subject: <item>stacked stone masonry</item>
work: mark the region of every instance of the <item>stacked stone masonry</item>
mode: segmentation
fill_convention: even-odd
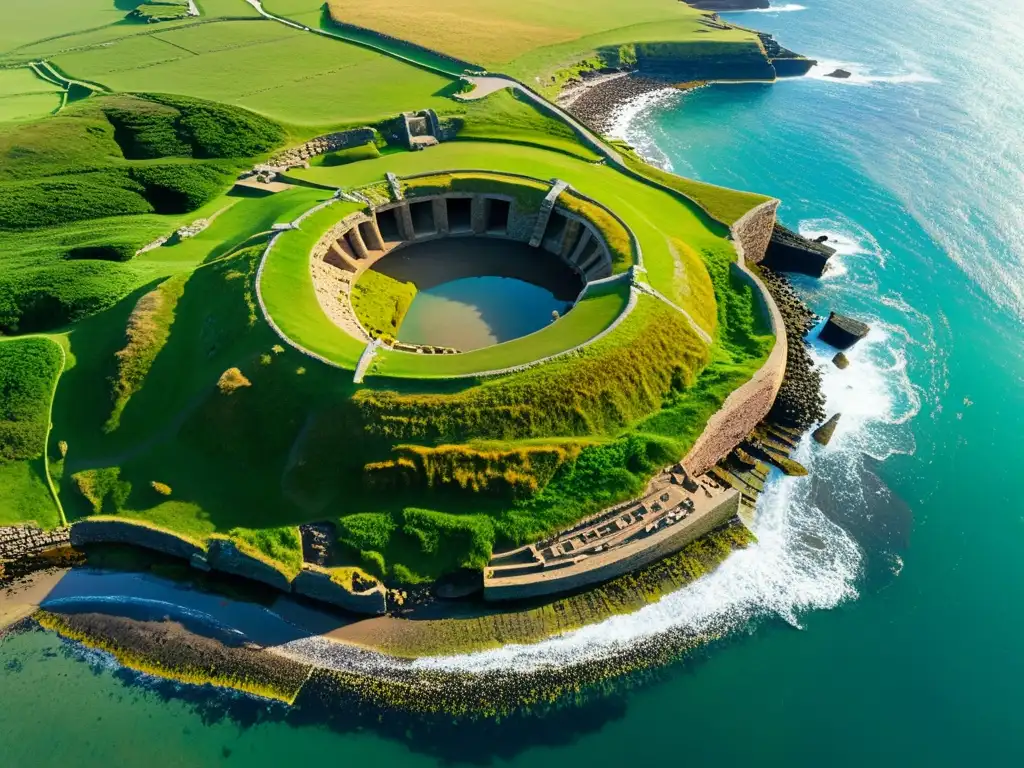
[[[772,233],[778,200],[771,200],[754,209],[733,225],[732,232],[739,260],[733,265],[735,274],[754,288],[754,292],[768,317],[775,341],[768,359],[749,381],[729,395],[721,409],[712,416],[701,435],[682,462],[691,475],[698,476],[708,471],[748,437],[771,410],[785,376],[788,348],[784,320],[766,285],[744,265],[749,253],[756,260],[763,257]]]
[[[0,560],[13,560],[31,554],[66,545],[70,543],[69,528],[58,528],[51,530],[46,530],[30,525],[0,527]]]

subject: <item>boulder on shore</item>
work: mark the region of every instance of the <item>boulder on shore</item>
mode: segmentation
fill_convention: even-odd
[[[807,239],[780,224],[776,223],[762,264],[774,270],[784,272],[796,272],[816,277],[823,276],[829,258],[837,252],[822,241]]]
[[[843,352],[838,352],[832,359],[833,364],[840,369],[846,369],[850,364],[849,360]]]
[[[841,414],[837,413],[830,418],[827,422],[815,430],[812,434],[813,439],[821,445],[828,445],[833,436],[839,421]]]
[[[871,329],[868,325],[850,317],[831,312],[825,325],[819,334],[819,338],[827,344],[841,350],[847,349],[866,336]]]
[[[839,79],[847,79],[851,77],[852,73],[842,68],[838,68],[824,76]]]

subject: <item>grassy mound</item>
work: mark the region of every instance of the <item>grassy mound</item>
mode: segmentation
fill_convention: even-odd
[[[361,324],[373,337],[393,340],[397,335],[402,322],[418,291],[412,282],[402,282],[374,270],[368,270],[362,274],[352,288],[351,296],[352,306]]]
[[[61,326],[113,305],[134,287],[138,278],[132,272],[117,264],[104,261],[68,261],[35,268],[21,269],[0,275],[0,329],[5,333],[27,333]]]

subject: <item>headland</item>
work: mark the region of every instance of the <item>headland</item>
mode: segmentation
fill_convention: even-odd
[[[293,704],[300,695],[364,696],[375,705],[496,714],[670,659],[701,640],[693,635],[643,644],[605,662],[524,679],[422,671],[408,659],[537,640],[637,608],[700,577],[752,538],[745,526],[771,468],[798,475],[804,468],[788,457],[803,431],[824,419],[814,371],[802,346],[810,315],[771,267],[821,273],[829,254],[776,225],[777,200],[684,179],[649,165],[630,147],[601,136],[620,101],[657,88],[800,76],[814,63],[758,33],[689,6],[643,0],[631,25],[571,2],[542,20],[551,39],[511,35],[498,46],[447,27],[410,28],[400,1],[354,9],[330,2],[316,29],[274,13],[274,3],[251,2],[254,19],[154,20],[213,45],[221,34],[345,54],[368,75],[350,92],[351,106],[323,107],[320,93],[296,93],[258,105],[200,87],[178,95],[173,63],[120,72],[107,61],[125,42],[34,44],[3,55],[10,68],[45,54],[51,72],[68,72],[66,104],[50,117],[4,129],[19,203],[0,211],[0,229],[26,234],[1,320],[0,374],[19,400],[0,468],[11,481],[0,519],[18,526],[3,554],[13,575],[52,562],[53,545],[85,574],[127,557],[133,567],[184,583],[247,585],[295,636],[232,643],[216,614],[197,623],[138,614],[129,594],[116,608],[86,580],[75,599],[43,597],[36,623],[144,671],[187,682],[210,682]],[[492,342],[402,340],[410,309],[438,287],[479,278],[513,281],[459,309]],[[525,300],[498,301],[513,283],[557,300],[524,326]],[[73,190],[56,181],[68,156],[77,175]],[[95,171],[93,141],[118,162]],[[43,241],[60,244],[58,262],[38,255]],[[428,305],[423,325],[444,322]],[[419,689],[449,692],[418,701]],[[477,25],[502,24],[482,11]],[[570,17],[583,26],[565,40]]]

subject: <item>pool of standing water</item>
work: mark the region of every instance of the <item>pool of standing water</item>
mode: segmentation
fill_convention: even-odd
[[[415,243],[395,251],[377,263],[373,268],[396,279],[415,284],[418,292],[399,329],[397,340],[412,344],[450,347],[465,352],[518,338],[540,330],[571,309],[583,285],[582,278],[555,255],[521,242],[494,238],[462,237]]]

